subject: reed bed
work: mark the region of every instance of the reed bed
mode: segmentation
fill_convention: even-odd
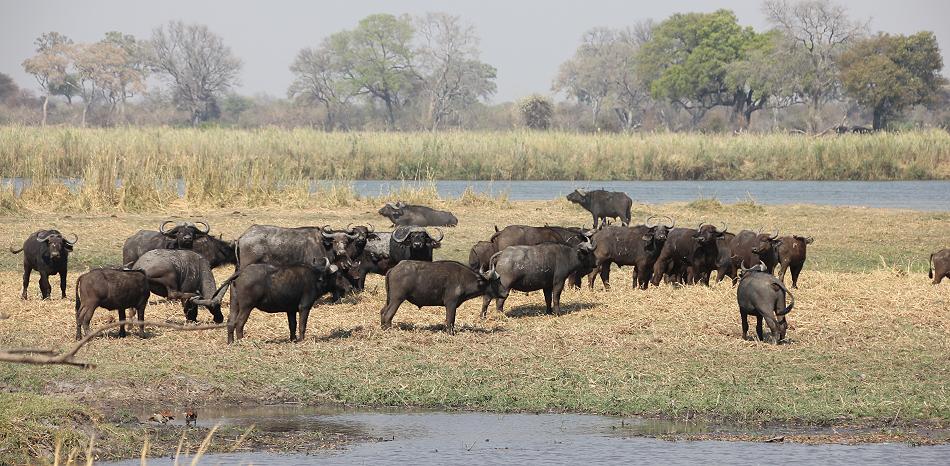
[[[492,310],[486,320],[479,319],[480,299],[467,302],[459,310],[456,336],[443,334],[444,309],[402,305],[392,330],[379,330],[379,310],[386,300],[382,277],[371,276],[366,291],[339,304],[320,303],[312,313],[306,342],[289,344],[285,316],[253,312],[244,341],[227,347],[224,331],[201,335],[151,330],[148,338],[104,338],[89,345],[80,356],[99,366],[90,372],[58,367],[0,366],[0,391],[22,396],[112,407],[160,407],[285,401],[501,411],[560,411],[714,419],[744,422],[787,422],[891,428],[948,427],[950,418],[950,288],[930,286],[925,270],[928,253],[945,245],[947,214],[875,209],[709,203],[635,206],[635,215],[672,214],[684,226],[706,221],[725,221],[731,230],[762,227],[815,236],[789,321],[789,344],[777,346],[742,340],[734,289],[728,285],[630,289],[630,269],[614,270],[611,290],[566,290],[562,298],[563,316],[545,316],[541,293],[512,293],[504,315]],[[72,299],[39,301],[34,277],[28,302],[19,301],[18,256],[0,255],[0,314],[0,347],[67,347],[72,343],[75,321]],[[165,217],[155,214],[17,216],[0,218],[0,236],[21,239],[42,224],[81,234],[72,259],[74,271],[119,261],[122,240],[139,228],[155,228]],[[470,245],[491,235],[494,224],[555,222],[572,226],[590,222],[585,212],[563,201],[481,204],[495,200],[458,200],[436,200],[432,205],[453,209],[461,224],[449,230],[436,258],[466,261]],[[330,209],[215,209],[181,212],[210,221],[213,231],[232,239],[251,224],[310,225],[373,222],[380,230],[387,226],[368,203]],[[146,318],[182,323],[181,304],[153,301],[146,310]],[[18,419],[43,419],[39,406],[25,405],[20,418],[0,417],[0,432]],[[49,446],[57,429],[39,421],[31,425],[49,430],[41,439]],[[143,443],[140,435],[125,447],[129,456],[137,455]],[[114,313],[98,310],[93,326],[115,319]],[[215,271],[219,282],[232,272],[226,267]],[[210,321],[210,315],[202,310],[198,319]],[[152,454],[164,454],[153,444]]]
[[[597,134],[516,131],[500,132],[387,133],[383,132],[328,133],[306,129],[193,129],[158,127],[112,129],[8,126],[0,128],[0,178],[28,178],[32,183],[19,202],[26,205],[95,211],[109,208],[133,211],[161,206],[175,200],[178,183],[185,183],[183,202],[193,205],[218,206],[297,205],[306,201],[312,180],[391,179],[539,180],[735,180],[877,180],[950,179],[950,134],[940,130],[815,137],[783,134],[710,135],[673,133]],[[17,207],[9,192],[1,192],[0,210]],[[81,187],[72,191],[63,187],[63,179],[83,180]]]

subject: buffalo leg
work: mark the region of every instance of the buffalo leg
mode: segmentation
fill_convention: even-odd
[[[589,289],[593,290],[597,275],[598,275],[600,270],[600,266],[596,266],[587,276],[588,280],[588,285]]]
[[[227,328],[227,343],[229,344],[233,343],[234,339],[234,334],[237,317],[239,310],[239,306],[232,288],[231,296],[229,313],[226,326]]]
[[[647,267],[635,267],[635,283],[631,285],[635,288],[638,284],[640,289],[645,290],[647,289],[652,277],[653,268]]]
[[[763,319],[761,315],[757,313],[756,318],[756,332],[759,340],[762,341],[763,339]]]
[[[288,324],[290,335],[290,342],[296,342],[297,338],[297,310],[287,312],[287,316]]]
[[[51,286],[49,282],[49,277],[48,273],[41,271],[39,279],[39,286],[41,291],[41,295],[43,300],[49,299],[51,295]]]
[[[380,310],[381,318],[381,328],[386,329],[390,328],[395,314],[399,307],[405,300],[401,298],[399,299],[387,299],[387,304]]]
[[[454,300],[445,304],[446,310],[445,327],[445,331],[450,335],[455,335],[455,324],[457,308],[457,304]]]
[[[788,263],[783,261],[780,265],[777,275],[784,285],[784,282],[787,270],[788,268]]]
[[[599,219],[597,215],[592,213],[593,221],[593,227],[591,227],[595,230],[597,229],[599,221]]]
[[[26,300],[28,296],[27,291],[31,274],[32,269],[25,261],[23,268],[24,268],[22,290],[21,299]]]
[[[606,262],[600,266],[599,273],[604,286],[605,291],[610,289],[610,285],[609,281],[610,277],[610,272],[611,262]],[[593,287],[593,280],[591,280],[591,290]],[[594,273],[596,273],[592,271],[592,278]]]
[[[299,311],[300,318],[299,327],[299,336],[296,341],[304,341],[310,312],[312,306],[305,306],[300,306]]]
[[[560,304],[560,300],[562,292],[564,288],[563,284],[558,284],[556,283],[553,289],[553,299],[554,311],[557,316],[561,314]]]
[[[790,268],[791,268],[792,283],[792,288],[797,289],[797,284],[798,278],[803,266],[802,264],[792,264]]]
[[[66,300],[67,278],[67,272],[65,268],[59,272],[60,278],[61,298]]]
[[[549,315],[553,314],[552,305],[552,288],[544,288],[543,291],[545,301],[546,309],[545,313]]]
[[[749,326],[748,319],[748,314],[745,312],[740,312],[741,318],[742,334],[743,340],[748,340],[748,330]]]
[[[774,312],[764,312],[764,319],[768,325],[771,332],[770,339],[773,344],[778,344],[780,339],[781,330],[779,328]]]
[[[122,323],[119,328],[119,336],[124,339],[127,335],[126,330],[126,325],[124,322],[127,318],[126,309],[121,307],[118,311],[119,321],[124,323]]]
[[[489,295],[486,294],[483,298],[482,303],[481,318],[483,319],[487,317],[487,311],[492,299]]]
[[[136,307],[137,319],[140,322],[144,322],[145,318],[145,309],[148,300],[146,296]],[[144,323],[139,323],[139,333],[140,337],[144,338],[145,334]]]
[[[503,297],[496,298],[496,309],[499,314],[503,315],[504,313],[504,307],[506,300],[507,296]]]
[[[244,338],[244,329],[250,313],[252,309],[251,307],[245,308],[242,306],[239,311],[238,315],[236,316],[235,329],[235,339],[240,340]]]

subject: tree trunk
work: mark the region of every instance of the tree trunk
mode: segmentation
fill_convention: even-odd
[[[595,99],[592,103],[592,118],[591,122],[592,126],[592,129],[597,129],[597,121],[600,109],[600,101]]]
[[[810,132],[814,134],[819,132],[821,106],[820,101],[820,96],[818,95],[811,96],[812,100],[812,105],[811,105],[809,122],[810,128]]]
[[[82,110],[81,115],[81,119],[80,126],[85,128],[86,124],[86,120],[87,112],[89,108],[89,104],[84,104]]]
[[[873,118],[872,129],[875,131],[881,130],[886,122],[883,114],[883,110],[879,107],[876,107],[873,111]]]
[[[394,132],[396,128],[395,121],[395,115],[394,106],[392,101],[392,97],[387,94],[384,100],[387,110],[388,115],[389,129]]]
[[[44,95],[44,99],[42,107],[42,121],[41,125],[46,127],[47,121],[49,96],[49,95],[48,93]]]

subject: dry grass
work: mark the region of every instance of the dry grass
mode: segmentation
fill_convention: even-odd
[[[732,229],[768,227],[816,236],[790,318],[789,344],[777,346],[741,340],[734,290],[730,286],[630,289],[629,267],[613,274],[613,290],[567,290],[562,297],[564,316],[544,316],[541,294],[512,294],[507,314],[478,319],[479,299],[460,307],[455,337],[440,332],[444,309],[401,306],[392,331],[379,330],[379,310],[386,299],[381,277],[371,276],[366,293],[337,305],[319,304],[311,315],[307,342],[289,344],[285,316],[254,312],[248,323],[246,340],[227,347],[224,332],[199,335],[153,330],[147,338],[104,338],[89,345],[79,356],[99,366],[91,371],[46,367],[0,366],[0,390],[62,396],[85,403],[161,405],[165,403],[200,404],[297,400],[310,403],[335,402],[370,405],[422,406],[488,410],[566,411],[720,418],[732,420],[888,424],[950,424],[950,287],[932,287],[923,270],[927,252],[944,246],[947,214],[844,208],[751,206],[747,204],[697,207],[683,205],[637,206],[638,213],[670,213],[682,224],[725,219]],[[0,321],[0,347],[31,346],[68,347],[72,342],[74,315],[72,300],[38,301],[35,282],[28,303],[17,299],[20,283],[14,258],[5,255],[0,263],[0,310],[11,317]],[[434,203],[455,210],[461,227],[449,230],[437,257],[466,260],[469,245],[493,232],[492,224],[557,222],[579,225],[588,217],[566,202],[513,202],[505,208],[455,201]],[[88,264],[117,262],[122,240],[135,229],[157,225],[161,214],[110,217],[0,218],[0,235],[21,239],[40,224],[80,233],[74,264],[81,269]],[[214,230],[232,238],[253,222],[294,225],[371,221],[384,227],[373,207],[360,205],[323,211],[197,211],[188,213],[209,220]],[[146,318],[183,322],[180,305],[155,302],[146,309]],[[92,324],[99,325],[115,316],[100,309]],[[219,280],[231,272],[218,270]]]

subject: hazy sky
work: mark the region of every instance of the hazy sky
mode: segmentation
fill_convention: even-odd
[[[425,0],[384,1],[358,0],[334,1],[243,1],[163,0],[158,1],[84,0],[1,0],[0,5],[0,72],[11,75],[22,86],[36,89],[34,79],[23,72],[21,62],[33,53],[33,40],[44,31],[56,30],[79,42],[98,41],[106,31],[117,30],[146,39],[153,28],[173,19],[206,24],[223,39],[244,62],[239,91],[246,94],[264,93],[283,97],[292,78],[287,68],[300,48],[315,45],[332,32],[354,27],[358,20],[372,13],[421,14],[430,11],[443,11],[460,16],[474,24],[481,39],[482,60],[498,68],[496,102],[510,100],[534,92],[548,93],[559,64],[571,56],[583,31],[596,26],[621,27],[649,17],[659,21],[676,12],[709,11],[724,7],[735,11],[741,23],[763,30],[766,26],[759,0],[667,0],[663,1],[601,0],[572,1],[558,0],[513,0],[447,1]],[[904,34],[927,30],[935,32],[942,49],[945,64],[950,62],[950,0],[851,0],[842,2],[855,18],[871,19],[871,29]]]

